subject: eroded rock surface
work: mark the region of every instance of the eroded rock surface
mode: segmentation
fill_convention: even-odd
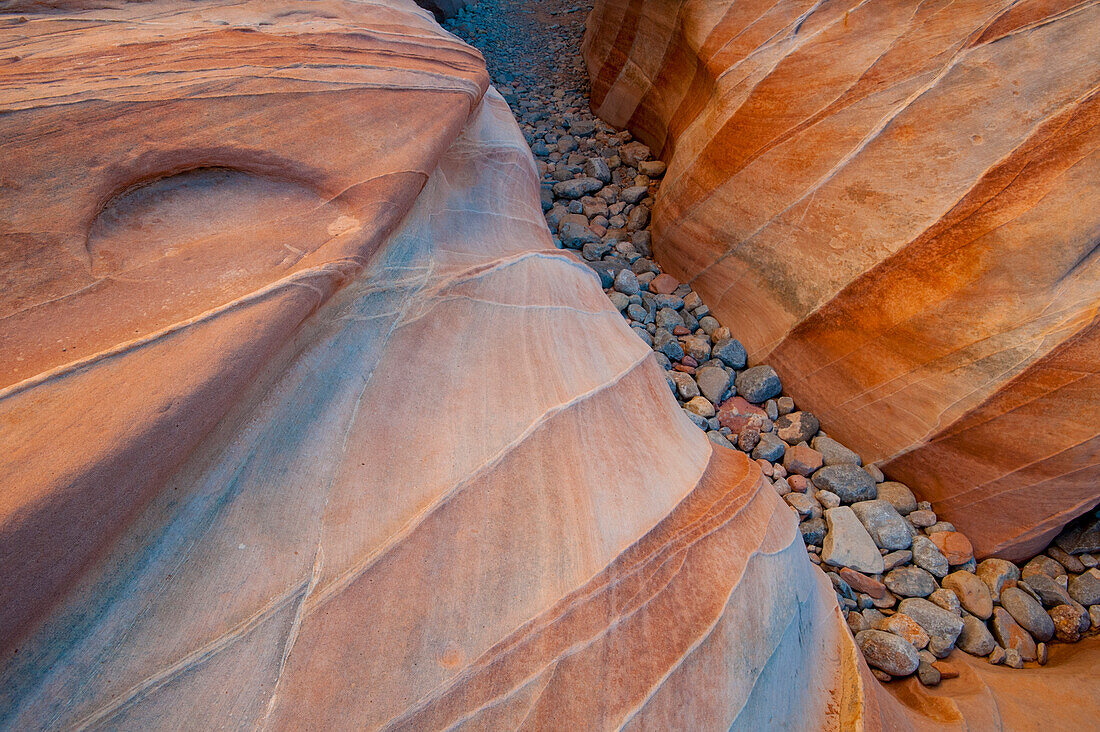
[[[716,449],[677,407],[650,349],[628,330],[587,267],[554,247],[543,220],[531,154],[475,51],[440,30],[425,11],[394,2],[29,3],[0,18],[2,183],[0,245],[6,286],[0,324],[0,596],[0,729],[359,728],[667,727],[765,726],[777,712],[844,728],[879,709],[861,690],[870,679],[823,577],[808,561],[795,520],[746,456]],[[613,424],[646,428],[623,440]]]
[[[710,3],[596,1],[583,48],[591,72],[593,108],[611,123],[629,128],[670,164],[654,212],[654,253],[671,274],[690,283],[719,318],[735,323],[753,362],[768,361],[798,402],[812,409],[835,437],[932,501],[938,513],[972,538],[978,556],[1027,557],[1042,549],[1064,523],[1100,501],[1100,315],[1100,276],[1095,255],[1100,217],[1099,58],[1091,50],[1100,31],[1100,8],[1089,2],[943,4],[728,0]]]

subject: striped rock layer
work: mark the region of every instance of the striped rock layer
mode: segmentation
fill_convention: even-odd
[[[489,84],[482,60],[409,2],[5,3],[0,32],[0,447],[0,729],[269,729],[762,728],[775,721],[844,729],[898,710],[864,691],[874,683],[845,630],[827,580],[808,562],[793,518],[746,457],[714,448],[680,412],[649,349],[628,330],[587,267],[554,247],[542,217],[534,162],[509,110]]]
[[[1038,551],[1065,522],[1100,502],[1100,133],[1100,6],[1093,2],[1047,1],[885,2],[597,0],[583,48],[593,81],[593,109],[613,124],[628,127],[670,163],[653,216],[657,255],[670,273],[690,283],[744,342],[752,360],[773,363],[790,393],[837,437],[933,502],[937,513],[967,532],[979,554],[1020,558]]]
[[[0,75],[4,307],[0,322],[0,729],[727,729],[949,726],[1001,720],[982,663],[957,700],[912,692],[900,702],[880,693],[842,623],[829,583],[808,561],[793,518],[745,456],[715,448],[679,411],[648,348],[629,332],[586,267],[553,247],[541,215],[533,160],[502,98],[489,88],[481,60],[409,3],[265,2],[141,3],[0,16],[0,46],[9,62]],[[1086,690],[1097,667],[1054,654],[1050,668]],[[1074,708],[1087,719],[1097,717],[1094,693]]]

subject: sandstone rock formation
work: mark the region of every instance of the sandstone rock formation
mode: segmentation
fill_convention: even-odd
[[[692,286],[750,349],[750,360],[772,363],[795,398],[818,414],[825,429],[931,500],[938,514],[967,532],[978,554],[1021,558],[1040,550],[1066,521],[1100,502],[1100,275],[1095,254],[1100,237],[1100,55],[1100,7],[1088,2],[842,2],[723,0],[706,3],[597,0],[584,43],[596,112],[615,125],[627,126],[670,163],[654,214],[655,251],[667,270]]]
[[[553,248],[542,220],[531,154],[476,56],[406,2],[36,3],[0,20],[2,181],[0,247],[5,298],[0,316],[0,729],[636,727],[906,727],[997,719],[989,696],[882,695],[843,626],[826,580],[807,560],[793,518],[745,456],[713,447],[679,412],[647,347],[625,328],[586,267]],[[1092,684],[1077,654],[1051,661]],[[959,679],[968,693],[985,685],[981,669]],[[646,425],[626,440],[608,424]]]
[[[310,728],[576,727],[764,725],[776,715],[840,726],[880,709],[870,677],[843,626],[828,583],[807,561],[794,520],[746,457],[716,450],[676,407],[650,350],[626,328],[585,265],[554,249],[542,219],[531,153],[476,55],[407,2],[74,3],[0,16],[0,103],[2,306],[0,332],[0,729]],[[608,424],[646,426],[626,439]]]

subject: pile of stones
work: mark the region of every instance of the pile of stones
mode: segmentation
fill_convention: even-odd
[[[651,255],[650,217],[665,167],[643,143],[595,118],[588,107],[587,81],[578,53],[584,15],[575,4],[557,2],[506,4],[501,0],[482,0],[460,12],[448,27],[484,53],[493,80],[512,108],[535,157],[541,179],[542,209],[557,246],[572,250],[596,273],[607,295],[637,335],[651,348],[686,416],[719,447],[747,452],[796,516],[810,560],[826,573],[858,644],[876,676],[884,681],[916,673],[929,686],[958,673],[946,659],[955,648],[1017,669],[1030,662],[1044,663],[1050,641],[1071,642],[1100,629],[1100,540],[1077,528],[1084,540],[1060,539],[1022,567],[998,558],[976,562],[970,541],[900,483],[886,480],[880,470],[823,431],[817,418],[784,395],[779,375],[766,363],[749,366],[745,347],[711,313],[698,294],[663,271]]]

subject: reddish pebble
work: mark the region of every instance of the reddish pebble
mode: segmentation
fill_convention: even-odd
[[[663,273],[658,275],[650,282],[649,291],[658,294],[670,294],[679,286],[679,282],[675,278],[667,274]]]
[[[691,374],[695,374],[695,368],[690,366],[685,365],[681,363],[677,363],[673,365],[673,369],[677,371],[686,373]]]
[[[600,225],[590,225],[589,228],[598,236],[602,238],[607,232],[607,228]]]
[[[694,358],[690,356],[685,356],[679,361],[684,365],[693,367],[698,367],[698,361]]]
[[[675,326],[673,330],[673,335],[678,336],[682,336],[689,335],[691,332],[687,327],[683,326]]]
[[[849,568],[845,567],[840,569],[838,575],[854,589],[859,592],[863,592],[873,598],[881,598],[885,596],[887,587],[884,584],[864,574]]]
[[[973,548],[966,536],[958,532],[935,532],[928,537],[946,557],[950,565],[954,566],[964,564],[973,558]]]
[[[752,427],[746,427],[739,433],[737,441],[738,447],[745,452],[749,452],[759,444],[760,436],[759,431]]]
[[[750,426],[750,416],[739,414],[732,412],[720,411],[716,414],[722,427],[727,427],[733,432],[739,434],[745,429]]]
[[[757,459],[756,461],[760,467],[765,476],[771,477],[773,469],[772,465],[769,461],[762,459]]]
[[[747,426],[754,426],[759,430],[758,422],[753,420],[753,417],[766,417],[764,410],[749,403],[744,398],[735,396],[725,401],[719,406],[717,414],[720,425],[728,428],[735,433],[740,434]]]
[[[791,475],[787,478],[787,482],[793,491],[803,493],[807,492],[811,484],[809,479],[796,473]]]
[[[757,414],[762,416],[766,416],[765,410],[749,402],[742,397],[738,396],[734,396],[721,403],[719,409],[723,411],[728,411],[734,413],[748,415]]]
[[[808,477],[823,466],[823,457],[821,453],[804,444],[799,444],[792,447],[787,448],[782,462],[789,472]]]

